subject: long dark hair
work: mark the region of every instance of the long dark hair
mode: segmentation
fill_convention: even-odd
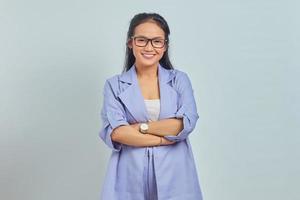
[[[173,69],[173,67],[169,58],[168,50],[169,48],[169,38],[170,30],[168,25],[165,19],[160,15],[156,13],[139,13],[134,16],[131,21],[129,27],[127,34],[126,45],[126,52],[124,65],[123,72],[128,71],[132,66],[135,62],[135,58],[133,54],[133,50],[127,46],[129,40],[130,40],[134,33],[135,28],[139,25],[145,22],[149,21],[153,21],[164,31],[165,35],[165,39],[167,40],[166,45],[166,51],[165,51],[163,56],[160,60],[159,62],[161,66],[167,69]]]

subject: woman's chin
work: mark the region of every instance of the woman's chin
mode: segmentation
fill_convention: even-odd
[[[156,65],[160,62],[158,60],[154,59],[140,59],[139,62],[136,62],[143,66],[151,66]]]

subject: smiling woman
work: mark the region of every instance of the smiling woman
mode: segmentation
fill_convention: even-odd
[[[150,20],[135,27],[134,36],[131,37],[128,42],[128,47],[133,50],[133,54],[136,60],[136,65],[140,65],[138,66],[149,69],[154,69],[158,66],[154,67],[159,61],[163,56],[166,50],[165,41],[165,35],[164,31],[160,28],[154,20]]]
[[[185,200],[201,200],[202,197],[191,146],[188,137],[193,130],[199,117],[197,111],[191,83],[186,73],[173,68],[168,56],[169,38],[170,31],[167,23],[163,17],[154,13],[142,13],[134,16],[131,21],[127,36],[127,46],[125,64],[123,72],[106,80],[104,88],[104,100],[101,113],[103,125],[100,136],[107,145],[113,150],[110,159],[106,176],[103,185],[101,196],[101,200],[156,200],[160,199]]]

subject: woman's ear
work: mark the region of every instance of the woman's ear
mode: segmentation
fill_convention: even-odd
[[[163,52],[166,52],[168,48],[169,47],[165,45],[163,48]]]
[[[132,49],[132,39],[129,39],[127,42],[127,47],[131,49]]]

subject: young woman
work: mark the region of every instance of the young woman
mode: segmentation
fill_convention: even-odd
[[[103,186],[101,196],[101,200],[201,200],[202,196],[191,147],[188,136],[193,130],[198,119],[197,109],[190,80],[186,73],[173,68],[168,56],[169,38],[170,31],[167,23],[163,17],[155,13],[141,13],[134,16],[130,24],[127,36],[127,46],[125,64],[123,72],[106,80],[104,88],[104,100],[101,113],[103,128],[100,132],[100,136],[107,145],[113,150],[111,156]]]

